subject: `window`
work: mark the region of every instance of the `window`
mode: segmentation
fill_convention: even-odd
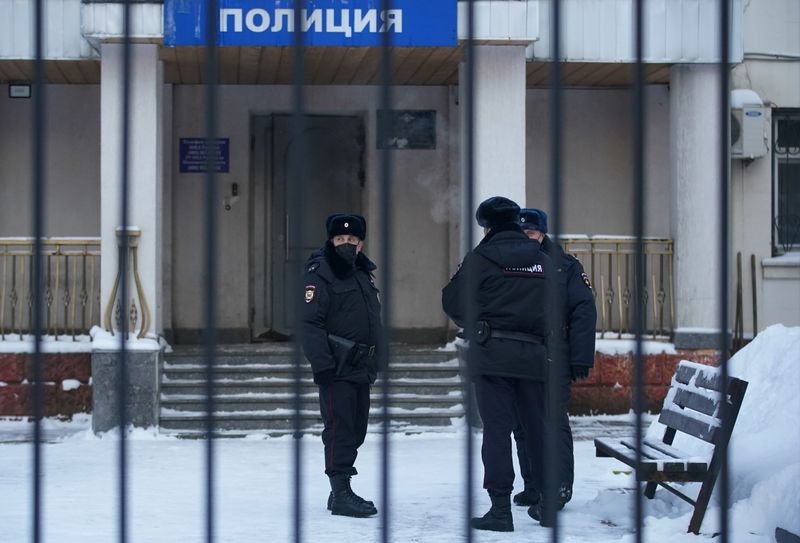
[[[773,129],[774,137],[773,154],[774,158],[773,181],[773,242],[775,253],[780,254],[795,250],[800,250],[800,109],[775,109],[773,115]]]

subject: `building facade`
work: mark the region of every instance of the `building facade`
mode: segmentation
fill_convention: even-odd
[[[379,139],[380,47],[311,45],[306,52],[305,92],[308,120],[310,182],[307,213],[291,218],[286,205],[292,100],[292,47],[241,45],[221,46],[218,133],[223,157],[216,178],[219,201],[218,289],[220,340],[232,343],[279,337],[292,332],[285,296],[287,263],[324,242],[323,218],[335,209],[362,212],[371,226],[365,251],[374,256],[389,247],[393,269],[392,295],[395,338],[410,342],[441,343],[453,332],[440,308],[440,291],[462,257],[462,213],[465,110],[463,52],[466,35],[466,3],[458,3],[453,13],[458,35],[452,45],[395,47],[393,51],[393,121],[398,137],[387,143]],[[707,0],[647,1],[646,68],[646,235],[669,248],[650,260],[648,323],[654,335],[670,336],[678,348],[715,348],[718,220],[718,2]],[[134,2],[132,8],[131,220],[137,242],[136,326],[177,343],[197,342],[203,325],[203,175],[196,151],[205,135],[204,49],[193,45],[164,45],[171,2]],[[797,156],[800,90],[800,5],[793,0],[732,0],[732,89],[742,90],[732,112],[750,108],[764,113],[745,135],[764,149],[731,159],[732,254],[742,253],[742,273],[731,261],[731,326],[747,337],[774,323],[800,325],[800,267],[796,229],[800,176]],[[46,236],[97,243],[96,294],[72,295],[64,304],[63,328],[85,327],[87,303],[95,322],[114,327],[114,297],[117,268],[122,131],[122,6],[109,1],[47,0],[45,97]],[[563,2],[564,162],[562,229],[587,267],[591,266],[604,330],[625,331],[629,300],[625,242],[633,233],[632,1],[567,0]],[[529,206],[548,208],[550,199],[549,107],[550,3],[544,0],[476,0],[475,199],[501,194]],[[17,96],[33,80],[32,4],[0,0],[0,242],[23,244],[31,234],[32,99]],[[393,148],[392,243],[379,236],[379,156],[385,146]],[[23,327],[25,307],[5,296],[3,327]],[[90,277],[84,261],[67,259],[53,275],[62,276],[65,293],[70,269]],[[295,249],[288,235],[295,221],[306,221],[307,245]],[[20,263],[6,258],[5,285],[20,284]],[[80,323],[70,307],[83,298]],[[244,21],[262,27],[264,18]]]

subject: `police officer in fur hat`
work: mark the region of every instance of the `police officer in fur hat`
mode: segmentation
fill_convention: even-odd
[[[570,383],[588,376],[589,369],[593,366],[595,350],[595,333],[597,314],[591,285],[580,262],[548,237],[547,214],[540,209],[526,208],[521,211],[520,218],[521,227],[527,236],[541,245],[541,250],[548,255],[558,267],[558,283],[563,296],[561,342],[551,342],[551,346],[559,345],[563,348],[559,356],[550,356],[562,366],[558,375],[559,391],[559,422],[557,447],[558,501],[557,507],[561,509],[571,499],[574,476],[573,442],[567,409],[570,393]],[[519,460],[521,475],[525,483],[525,489],[514,496],[515,504],[529,507],[529,514],[534,518],[541,521],[544,514],[541,499],[542,488],[535,483],[532,471],[543,468],[544,458],[527,456],[526,437],[539,440],[539,436],[527,436],[522,426],[518,425],[514,432]]]
[[[373,274],[376,267],[362,252],[366,231],[366,221],[362,216],[354,214],[333,214],[326,220],[327,240],[322,248],[312,254],[307,263],[304,279],[304,299],[302,321],[302,348],[313,372],[314,381],[319,387],[320,410],[324,424],[322,436],[325,458],[325,472],[329,477],[331,488],[327,506],[332,514],[354,517],[368,517],[378,514],[374,504],[360,497],[351,489],[350,478],[358,473],[354,465],[358,450],[366,436],[370,403],[370,388],[383,364],[383,358],[377,349],[382,333],[379,298]]]
[[[478,408],[483,424],[482,458],[484,467],[484,487],[488,492],[492,506],[484,516],[471,519],[472,527],[479,530],[513,531],[511,504],[514,476],[511,443],[511,434],[517,420],[530,436],[544,436],[545,394],[544,383],[547,358],[546,340],[550,332],[547,304],[547,276],[553,272],[550,258],[540,250],[539,244],[525,236],[519,224],[519,206],[507,198],[496,196],[481,203],[476,212],[477,223],[484,228],[485,236],[475,249],[466,255],[459,270],[443,290],[442,301],[444,310],[453,321],[464,329],[469,342],[468,369],[475,386]],[[528,453],[532,458],[540,456],[541,439],[527,439]],[[468,316],[474,316],[474,321],[468,322]]]

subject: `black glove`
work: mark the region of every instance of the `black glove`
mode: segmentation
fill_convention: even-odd
[[[320,372],[314,373],[314,383],[321,385],[325,385],[329,384],[333,382],[335,377],[335,369],[331,368]]]
[[[588,377],[589,371],[589,367],[585,366],[575,365],[570,365],[571,374],[572,382]]]

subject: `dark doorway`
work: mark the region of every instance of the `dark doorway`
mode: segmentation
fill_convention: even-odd
[[[305,136],[308,153],[308,182],[302,216],[296,217],[289,212],[287,186],[291,182],[288,169],[289,157],[295,140],[292,136],[292,117],[283,113],[253,118],[253,205],[251,243],[252,266],[251,271],[251,338],[256,341],[286,339],[291,334],[292,312],[293,305],[286,298],[286,280],[296,258],[304,261],[325,239],[324,220],[330,214],[336,212],[361,212],[364,177],[364,120],[358,116],[307,115]],[[288,237],[296,220],[306,221],[307,238],[301,248]]]

